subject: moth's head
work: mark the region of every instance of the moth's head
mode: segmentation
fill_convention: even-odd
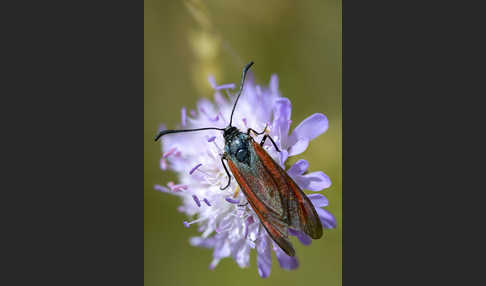
[[[236,128],[237,127],[232,126],[229,126],[224,129],[223,137],[224,136],[225,141],[232,141],[230,140],[241,132]]]

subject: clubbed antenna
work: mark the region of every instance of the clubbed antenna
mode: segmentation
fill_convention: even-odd
[[[231,114],[229,126],[232,126],[232,120],[236,105],[241,94],[243,89],[244,83],[246,76],[247,73],[250,68],[254,63],[255,62],[251,61],[243,68],[242,75],[239,92],[233,107]]]

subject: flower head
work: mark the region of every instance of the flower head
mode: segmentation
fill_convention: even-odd
[[[228,178],[221,161],[225,142],[220,130],[207,130],[198,132],[173,134],[162,138],[162,148],[161,169],[175,171],[179,178],[179,183],[168,182],[167,186],[156,185],[155,190],[178,196],[182,199],[182,205],[177,209],[193,219],[182,223],[186,228],[196,224],[201,235],[190,239],[190,245],[213,249],[213,258],[209,269],[214,269],[222,258],[232,257],[240,267],[249,267],[250,249],[256,249],[258,270],[260,277],[267,277],[270,273],[272,260],[270,251],[274,251],[281,267],[288,270],[298,268],[298,261],[296,257],[288,256],[269,236],[234,179],[226,190],[221,190],[227,183]],[[267,143],[264,148],[283,169],[288,157],[300,154],[306,150],[310,141],[326,131],[328,127],[328,119],[322,114],[314,114],[303,121],[290,133],[291,101],[279,95],[277,75],[271,77],[269,86],[263,87],[255,84],[250,72],[234,114],[232,125],[244,132],[250,128],[259,131],[268,126],[267,132],[273,139],[281,152],[277,152],[272,145]],[[201,99],[197,104],[197,110],[190,110],[188,115],[184,107],[181,111],[181,129],[210,127],[226,128],[236,96],[229,91],[235,88],[234,84],[217,85],[213,77],[209,81],[214,90],[214,103],[206,99]],[[329,177],[322,172],[307,173],[308,161],[300,159],[286,171],[302,190],[320,191],[332,185]],[[336,224],[334,217],[326,210],[322,208],[328,205],[328,201],[322,194],[309,194],[309,198],[315,207],[324,228],[334,228]],[[289,234],[297,237],[300,242],[307,246],[312,240],[304,233],[289,228]],[[258,141],[261,135],[254,138]]]

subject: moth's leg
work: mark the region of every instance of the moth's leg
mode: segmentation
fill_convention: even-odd
[[[257,135],[261,135],[264,134],[268,126],[268,124],[267,124],[262,132],[257,132],[253,129],[252,128],[248,128],[247,132],[247,136],[248,134],[249,136],[251,131]]]
[[[226,172],[228,177],[228,181],[227,185],[223,188],[219,188],[222,190],[223,190],[227,189],[230,185],[231,181],[231,175],[230,175],[228,170],[224,162],[224,158],[225,159],[227,158],[224,156],[222,157],[221,158],[221,162]]]
[[[260,141],[260,146],[263,146],[265,142],[265,141],[268,137],[274,146],[276,150],[276,151],[280,152],[280,151],[273,139],[267,134],[265,135],[264,136],[261,142]]]
[[[244,203],[246,204],[240,204],[237,206],[241,207],[244,207],[248,205],[248,202]]]

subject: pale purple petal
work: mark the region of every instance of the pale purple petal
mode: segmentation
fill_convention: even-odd
[[[279,147],[283,146],[287,146],[287,140],[290,124],[291,108],[291,104],[288,98],[280,98],[275,101],[274,118],[272,130],[280,139],[280,145]],[[285,148],[280,148],[283,149]]]
[[[316,171],[318,172],[313,172],[302,176],[298,176],[294,178],[294,179],[299,186],[303,189],[314,191],[320,191],[331,186],[331,182],[329,177],[321,171]]]
[[[260,277],[265,278],[269,276],[270,274],[272,262],[270,243],[270,242],[265,232],[261,232],[262,234],[257,242],[256,251],[257,249],[257,262],[258,272],[260,276]]]
[[[328,206],[328,199],[324,196],[321,194],[310,194],[306,196],[311,200],[311,201],[313,205],[317,208],[319,207],[323,207]]]
[[[209,100],[205,98],[201,98],[203,99],[198,100],[197,105],[197,110],[209,118],[214,117],[213,113],[214,114],[217,114],[218,112],[213,103]]]
[[[293,140],[298,140],[302,138],[307,138],[309,141],[317,137],[323,133],[328,129],[328,119],[324,114],[316,113],[303,120],[293,131],[292,134]]]
[[[170,156],[175,153],[176,153],[177,149],[177,147],[174,147],[172,148],[168,151],[164,153],[162,157],[165,158],[169,157]]]
[[[293,156],[298,155],[304,152],[307,148],[309,144],[309,140],[306,138],[303,138],[299,139],[290,147],[289,152],[289,156]]]
[[[183,190],[187,190],[188,188],[188,186],[183,184],[174,185],[172,184],[169,186],[173,192],[177,192]]]
[[[181,124],[183,127],[186,126],[186,120],[187,116],[186,113],[186,109],[184,106],[181,110]]]
[[[163,186],[156,184],[155,186],[154,184],[154,189],[161,192],[170,193],[172,194],[174,192],[172,192],[167,188]]]
[[[235,84],[233,83],[229,83],[231,84],[223,84],[215,87],[214,89],[216,90],[229,89],[233,89],[235,88]]]
[[[162,157],[160,161],[160,167],[162,170],[166,170],[168,166],[166,159]]]
[[[208,82],[209,82],[211,87],[214,88],[218,85],[217,84],[214,76],[212,75],[211,74],[208,78]]]
[[[301,175],[308,169],[309,163],[304,159],[300,159],[289,168],[287,172],[291,177]]]
[[[221,233],[222,233],[228,230],[232,227],[233,223],[233,218],[230,216],[228,216],[222,219],[222,220],[216,228],[216,232]]]
[[[216,236],[217,241],[214,248],[213,257],[221,259],[222,258],[227,257],[231,255],[231,250],[229,241],[227,239],[227,235],[228,234],[225,233],[221,234],[217,234]]]
[[[288,152],[285,150],[280,150],[282,151],[278,154],[280,154],[280,158],[281,166],[283,167],[285,162],[288,158]]]
[[[217,115],[213,118],[206,109],[207,108],[201,107],[199,108],[200,112],[206,116],[208,120],[210,120],[212,122],[217,122],[219,119],[219,115]]]
[[[321,208],[316,208],[316,211],[324,228],[335,228],[336,226],[336,221],[333,215],[328,211]]]
[[[210,270],[214,270],[217,266],[219,264],[220,258],[213,258],[212,262],[210,264],[209,268]]]
[[[241,240],[241,241],[233,245],[233,247],[231,250],[233,258],[239,266],[243,268],[249,266],[250,252],[250,247],[246,242],[245,240]]]
[[[209,75],[208,80],[212,88],[216,90],[229,89],[233,89],[235,88],[235,84],[233,83],[220,85],[218,86],[214,77],[215,76],[210,76]]]
[[[216,92],[214,95],[214,100],[220,109],[227,105],[228,104],[227,101],[220,92]]]
[[[279,85],[278,76],[274,74],[272,76],[271,74],[270,82],[269,87],[270,85],[270,91],[274,93],[278,93],[278,87]]]
[[[289,234],[293,236],[296,236],[302,244],[306,245],[310,245],[312,243],[312,239],[307,235],[304,232],[296,230],[289,228]]]
[[[246,219],[245,224],[245,233],[244,235],[245,239],[247,238],[248,234],[249,226],[254,223],[254,221],[253,216],[250,216]]]
[[[157,133],[158,133],[167,129],[165,124],[161,124],[158,126]]]
[[[216,242],[214,235],[213,237],[206,238],[198,237],[191,237],[189,241],[192,246],[204,247],[205,248],[213,248]]]
[[[297,259],[295,256],[293,257],[287,255],[277,244],[273,243],[273,249],[276,255],[276,256],[281,268],[288,270],[292,270],[297,268],[299,264]]]

